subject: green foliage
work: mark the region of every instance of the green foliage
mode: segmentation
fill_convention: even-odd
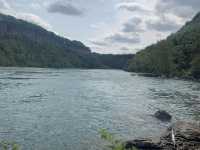
[[[109,143],[110,144],[106,147],[109,149],[114,150],[126,150],[125,147],[124,143],[122,141],[115,139],[116,138],[105,129],[101,129],[100,132],[101,138]],[[132,148],[134,149],[130,149],[133,150],[137,150],[136,148]]]
[[[92,53],[89,48],[82,43],[78,41],[72,41],[59,36],[42,28],[41,27],[25,21],[17,19],[13,17],[0,14],[0,66],[9,66],[32,67],[41,67],[64,68],[108,68],[121,69],[127,66],[128,59],[132,57],[132,55],[122,55],[118,56],[112,55],[103,55]]]
[[[197,56],[193,59],[191,64],[192,66],[191,70],[191,74],[196,78],[200,79],[200,55]]]
[[[154,45],[147,48],[147,49],[140,52],[136,54],[136,55],[131,62],[129,68],[131,71],[140,72],[144,72],[161,75],[162,74],[166,74],[164,75],[169,76],[171,71],[175,68],[174,67],[172,63],[172,56],[170,50],[171,45],[165,41],[161,41],[158,45]],[[160,47],[162,47],[162,50],[160,50]]]
[[[115,69],[122,69],[127,70],[128,68],[128,62],[131,58],[132,60],[133,55],[129,54],[120,55],[104,54],[96,54],[96,55],[98,58],[101,64],[103,64],[105,67]]]
[[[130,61],[129,68],[130,71],[138,72],[153,73],[151,74],[163,75],[169,77],[177,76],[180,77],[189,78],[193,78],[200,79],[199,70],[200,42],[200,13],[196,15],[196,16],[193,20],[185,25],[181,30],[174,34],[170,36],[165,40],[161,41],[156,44],[152,45],[141,51],[136,54],[134,58]]]
[[[3,150],[21,150],[20,146],[14,142],[3,141],[1,142],[0,143],[0,149]]]

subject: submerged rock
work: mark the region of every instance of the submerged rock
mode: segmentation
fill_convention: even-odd
[[[135,147],[136,148],[139,150],[200,150],[200,124],[196,122],[190,123],[191,122],[187,122],[179,121],[168,128],[166,132],[160,137],[158,141],[157,141],[153,139],[139,139],[125,142],[125,147],[128,149]],[[174,141],[172,137],[172,136],[172,132],[174,135]],[[173,129],[173,133],[172,131]]]
[[[171,121],[172,117],[169,113],[163,110],[161,110],[157,111],[154,115],[154,117],[155,117],[160,120],[163,121]]]

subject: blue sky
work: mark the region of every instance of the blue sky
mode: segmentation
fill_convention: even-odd
[[[73,40],[79,40],[86,44],[93,51],[101,53],[134,53],[145,47],[166,37],[170,34],[178,30],[184,23],[192,18],[200,9],[200,0],[0,0],[0,11],[3,13],[9,14],[21,19],[38,24],[49,30],[54,32],[57,34]]]

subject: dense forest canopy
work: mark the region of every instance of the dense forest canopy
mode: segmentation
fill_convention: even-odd
[[[200,79],[200,12],[193,19],[193,20],[189,22],[184,26],[176,33],[171,35],[165,40],[160,41],[156,44],[154,44],[137,53],[134,58],[130,62],[129,67],[129,71],[148,73],[159,75],[163,75],[169,77],[173,77],[175,76],[185,78],[193,78]]]
[[[53,33],[46,30],[39,26],[13,17],[8,15],[0,14],[0,66],[9,66],[32,67],[44,67],[67,68],[104,68],[123,69],[127,68],[128,64],[128,60],[134,56],[132,55],[103,55],[92,53],[90,49],[82,43],[78,41],[72,41],[68,39],[59,36]]]

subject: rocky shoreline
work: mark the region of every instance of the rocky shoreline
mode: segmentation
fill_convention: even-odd
[[[125,143],[125,148],[127,149],[136,148],[139,150],[200,150],[200,123],[198,122],[192,122],[178,121],[170,126],[166,131],[166,132],[161,135],[161,136],[157,138],[145,139],[138,139],[127,141]]]

